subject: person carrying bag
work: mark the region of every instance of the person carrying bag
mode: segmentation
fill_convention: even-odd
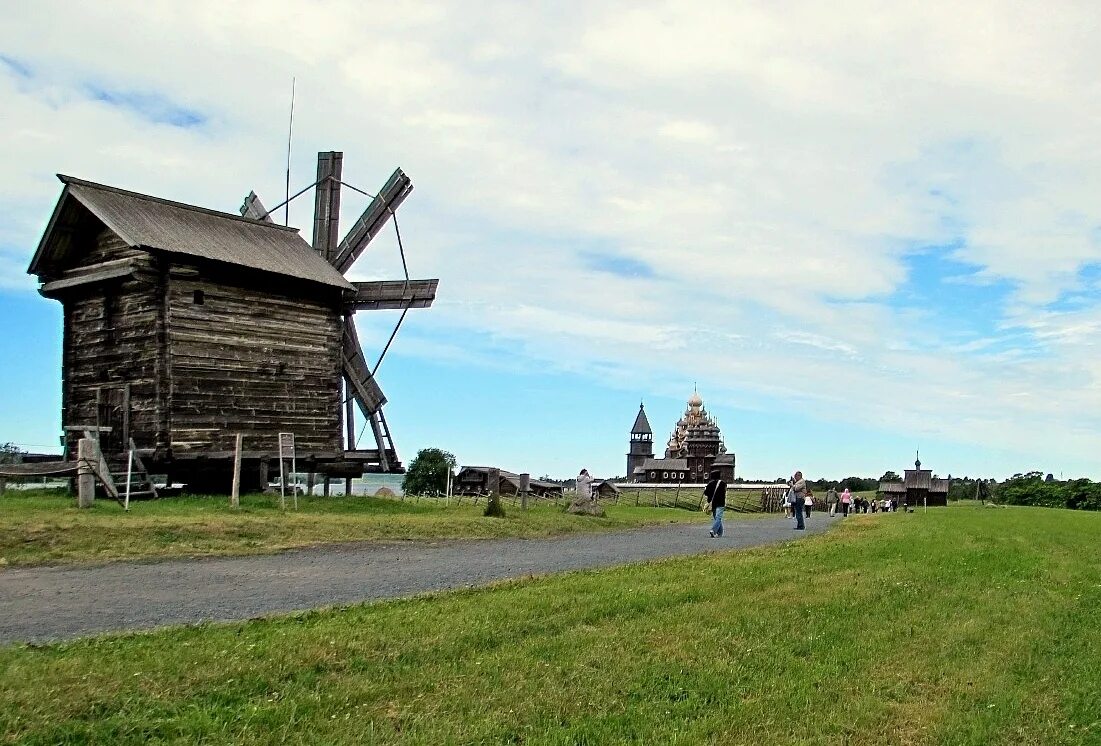
[[[722,537],[724,532],[722,520],[725,509],[726,484],[720,477],[720,472],[715,470],[710,473],[710,478],[704,490],[704,496],[707,502],[708,510],[713,514],[713,523],[709,534],[712,539]]]

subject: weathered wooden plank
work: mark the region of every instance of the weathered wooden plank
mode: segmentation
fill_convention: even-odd
[[[342,351],[344,376],[351,386],[353,394],[365,417],[371,417],[387,400],[371,373],[363,354],[354,323],[345,323]]]
[[[271,217],[254,191],[250,191],[239,209],[240,214],[244,217],[265,222],[272,222]]]
[[[313,237],[312,246],[325,260],[331,263],[338,246],[339,237],[340,181],[342,174],[342,152],[319,152],[318,158]]]
[[[335,257],[331,263],[343,275],[362,253],[370,242],[385,225],[391,215],[400,205],[413,189],[411,181],[399,167],[393,173],[366,209],[340,244]]]
[[[426,308],[431,306],[435,298],[439,279],[428,279],[426,280],[354,282],[356,293],[350,304],[355,310],[368,310],[418,308]]]
[[[57,279],[42,284],[39,290],[40,294],[47,297],[59,291],[114,279],[134,274],[137,270],[136,260],[132,258],[124,258],[88,265],[84,265],[65,272]]]

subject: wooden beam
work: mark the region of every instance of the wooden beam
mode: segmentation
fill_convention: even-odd
[[[399,167],[393,173],[381,190],[368,206],[341,243],[331,263],[343,275],[362,253],[370,242],[385,225],[393,213],[413,189],[411,181]]]
[[[338,244],[339,237],[340,181],[342,174],[342,152],[319,152],[318,157],[313,238],[312,247],[328,262],[332,263]]]
[[[65,272],[58,279],[43,283],[39,290],[40,294],[47,296],[58,291],[92,283],[101,282],[134,274],[137,268],[132,258],[124,258],[81,267]]]
[[[350,303],[354,310],[368,310],[418,308],[428,308],[433,304],[439,280],[434,278],[425,280],[393,281],[352,282],[356,287],[356,294]]]
[[[254,191],[250,191],[239,210],[240,214],[244,217],[265,222],[273,222],[267,211]]]
[[[371,373],[365,358],[353,323],[346,323],[342,348],[342,367],[345,378],[350,384],[352,394],[365,417],[371,417],[387,400]]]

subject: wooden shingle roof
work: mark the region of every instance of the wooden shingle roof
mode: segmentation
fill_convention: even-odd
[[[930,489],[932,481],[932,470],[914,469],[904,471],[904,483],[907,489]]]
[[[643,470],[660,470],[679,471],[688,469],[687,459],[683,458],[667,459],[645,459],[643,466]]]
[[[62,259],[70,244],[64,235],[64,210],[71,201],[76,201],[133,248],[186,255],[264,271],[348,290],[356,289],[305,241],[295,229],[128,191],[63,175],[57,176],[66,186],[27,272],[38,275]]]

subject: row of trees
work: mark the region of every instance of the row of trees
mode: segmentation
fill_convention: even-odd
[[[17,464],[22,462],[22,456],[24,452],[12,442],[0,444],[0,464]]]
[[[1041,472],[1036,471],[1016,475],[996,486],[991,491],[991,500],[1001,504],[1065,508],[1083,510],[1101,510],[1101,483],[1095,483],[1088,479],[1056,480],[1049,474],[1045,477]]]

